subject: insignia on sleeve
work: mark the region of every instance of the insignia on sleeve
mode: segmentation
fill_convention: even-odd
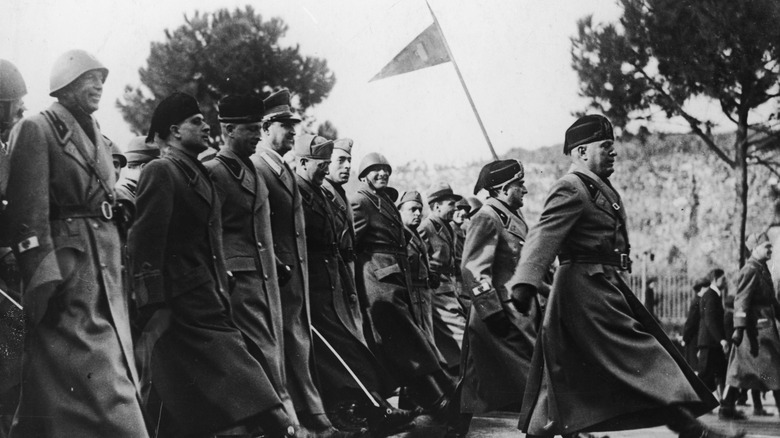
[[[21,241],[17,245],[17,249],[20,254],[32,249],[39,247],[39,242],[37,236],[31,236]]]
[[[482,294],[491,290],[492,286],[486,281],[482,281],[479,285],[473,288],[472,290],[474,297],[476,297]]]

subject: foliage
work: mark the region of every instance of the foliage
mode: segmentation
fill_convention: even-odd
[[[696,136],[728,167],[728,171],[739,174],[734,183],[740,221],[738,225],[740,242],[744,240],[747,217],[748,181],[747,163],[761,164],[775,172],[779,164],[776,160],[778,123],[775,115],[761,116],[761,108],[778,96],[780,72],[780,28],[776,24],[780,18],[780,4],[774,0],[620,0],[624,11],[619,24],[595,25],[589,16],[578,22],[578,35],[572,39],[573,66],[580,78],[582,95],[590,99],[590,107],[603,113],[620,128],[630,127],[629,122],[637,121],[643,127],[659,113],[667,118],[682,117]],[[689,104],[693,98],[707,99],[717,103],[736,135],[720,139],[711,132],[720,126],[712,114],[697,115]]]
[[[338,131],[334,124],[327,120],[319,125],[317,129],[317,135],[330,139],[334,140],[339,138],[338,135]]]
[[[123,98],[117,101],[117,105],[134,133],[142,134],[147,131],[153,110],[162,99],[175,91],[188,92],[197,98],[215,137],[219,135],[219,124],[217,120],[217,101],[225,95],[250,93],[265,98],[272,92],[282,88],[290,88],[302,112],[326,98],[335,83],[335,75],[328,69],[326,60],[299,54],[299,46],[281,47],[278,41],[287,33],[288,27],[279,17],[265,21],[250,6],[230,12],[226,8],[210,13],[195,12],[192,17],[184,16],[185,24],[172,31],[165,30],[165,41],[152,43],[146,67],[138,70],[142,86],[126,86]]]

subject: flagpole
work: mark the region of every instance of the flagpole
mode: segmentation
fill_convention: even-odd
[[[442,38],[445,48],[452,63],[462,86],[480,127],[494,160],[498,160],[499,158],[496,153],[483,123],[469,91],[456,61],[451,51],[445,35],[428,1],[426,0],[426,4],[433,18],[435,24]]]

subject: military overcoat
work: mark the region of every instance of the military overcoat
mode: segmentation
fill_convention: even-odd
[[[283,330],[281,296],[278,282],[271,222],[271,214],[268,189],[251,161],[242,159],[229,149],[223,147],[214,160],[207,161],[204,165],[211,175],[220,198],[223,245],[226,269],[230,273],[229,290],[233,320],[244,335],[250,352],[264,367],[280,398],[288,409],[292,409],[292,403],[288,394],[284,367],[282,339]]]
[[[780,309],[769,270],[765,264],[751,257],[740,271],[737,286],[737,292],[734,303],[734,327],[752,331],[755,330],[759,349],[756,358],[750,354],[750,343],[746,332],[741,345],[731,348],[727,378],[727,385],[739,388],[752,389],[763,391],[780,390],[780,339],[777,318],[780,313]]]
[[[25,306],[32,297],[52,283],[58,285],[42,321],[36,325],[28,324],[23,358],[22,393],[12,435],[21,437],[98,436],[137,437],[147,436],[141,410],[129,323],[127,297],[122,290],[120,244],[117,227],[102,214],[113,200],[114,175],[110,151],[95,121],[88,116],[95,140],[90,139],[69,110],[57,102],[46,110],[23,120],[15,126],[11,136],[12,153],[7,191],[8,206],[5,216],[7,237],[15,252],[24,286],[22,302]]]
[[[260,363],[250,355],[242,335],[232,320],[226,267],[222,245],[222,233],[219,198],[206,169],[194,158],[172,146],[165,157],[152,161],[144,169],[138,182],[137,203],[138,216],[130,232],[128,246],[133,263],[134,289],[138,296],[140,314],[152,315],[144,327],[136,349],[136,355],[142,374],[147,411],[171,436],[204,436],[241,424],[250,417],[282,404]]]
[[[354,262],[355,258],[354,247],[355,234],[354,229],[354,218],[350,203],[342,186],[332,182],[326,178],[322,186],[327,192],[326,194],[332,203],[336,226],[339,237],[339,247],[341,252],[342,258],[354,273]]]
[[[429,338],[431,342],[435,344],[435,338],[433,324],[433,294],[434,292],[429,283],[431,275],[437,275],[431,273],[428,259],[427,246],[419,234],[416,229],[405,226],[405,231],[408,237],[407,250],[407,254],[409,262],[411,281],[411,310],[416,322]],[[446,360],[442,357],[443,364],[446,364]]]
[[[512,211],[503,202],[490,197],[471,220],[464,247],[462,267],[464,286],[471,297],[472,304],[466,332],[468,341],[464,350],[463,393],[461,401],[461,411],[476,414],[496,410],[517,409],[521,404],[529,371],[540,318],[539,307],[534,302],[528,315],[521,315],[511,303],[507,284],[514,274],[519,261],[528,229],[525,219],[519,211]],[[511,323],[508,334],[497,335],[488,328],[483,320],[497,313],[503,313]]]
[[[316,187],[296,174],[296,178],[302,198],[306,229],[312,324],[340,355],[367,388],[378,393],[384,393],[380,364],[368,347],[363,331],[363,320],[353,278],[342,258],[339,246],[340,230],[337,226],[334,212],[323,188]],[[338,359],[321,340],[315,336],[314,345],[318,373],[323,396],[337,398],[339,389],[350,388],[360,392],[359,386]]]
[[[364,182],[359,185],[356,195],[350,198],[355,220],[355,236],[357,287],[367,298],[366,314],[370,322],[369,331],[389,364],[388,369],[404,380],[432,373],[441,369],[439,364],[435,346],[431,345],[426,335],[414,321],[410,308],[410,288],[411,281],[406,250],[406,240],[400,215],[394,204],[386,194]]]
[[[304,411],[314,414],[323,414],[324,410],[319,392],[315,386],[311,370],[312,365],[312,335],[309,327],[310,321],[309,286],[306,246],[306,238],[301,196],[295,178],[295,174],[279,155],[270,149],[262,147],[251,159],[269,191],[269,201],[271,209],[271,226],[274,237],[274,251],[277,258],[291,269],[291,279],[281,287],[282,316],[284,330],[285,368],[289,391],[297,411]]]
[[[440,285],[434,290],[433,303],[433,318],[435,341],[438,348],[445,357],[449,368],[459,367],[461,358],[461,349],[466,323],[466,314],[457,296],[455,280],[455,237],[449,223],[430,215],[421,222],[418,230],[423,240],[427,245],[431,271],[439,275]]]
[[[538,224],[530,230],[515,277],[509,284],[524,283],[539,287],[556,255],[561,254],[562,262],[556,273],[535,348],[520,417],[519,429],[537,435],[565,434],[580,431],[600,431],[642,428],[666,424],[669,419],[668,407],[684,406],[697,416],[717,407],[717,401],[694,373],[658,324],[629,288],[619,267],[598,260],[629,252],[624,205],[611,185],[583,167],[573,166],[570,172],[557,181],[550,190]],[[592,262],[565,263],[564,255],[572,257],[592,257]]]

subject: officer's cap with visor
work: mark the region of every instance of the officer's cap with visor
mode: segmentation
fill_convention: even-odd
[[[520,161],[513,159],[509,159],[491,162],[485,165],[481,170],[474,188],[475,195],[483,189],[488,190],[499,190],[505,186],[513,182],[524,178],[524,168]]]
[[[572,150],[579,146],[588,144],[599,141],[614,141],[615,139],[612,125],[608,119],[601,115],[585,115],[573,123],[566,131],[563,151],[565,155],[570,155]]]
[[[292,111],[291,102],[291,96],[289,90],[283,89],[270,95],[263,101],[264,107],[263,122],[286,121],[297,123],[302,120]]]

